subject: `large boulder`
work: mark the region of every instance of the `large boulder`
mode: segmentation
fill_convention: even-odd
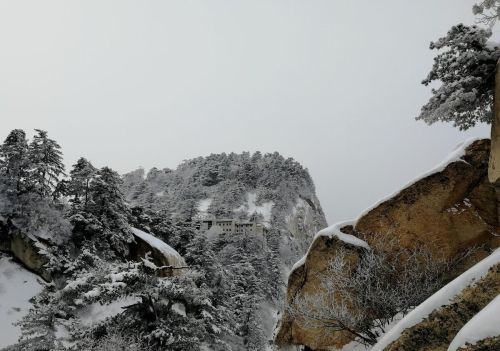
[[[436,254],[451,257],[465,248],[479,244],[489,244],[494,238],[495,228],[497,224],[495,191],[488,181],[487,176],[490,140],[484,139],[468,143],[457,149],[452,157],[434,171],[412,184],[360,217],[355,227],[356,232],[370,243],[374,238],[397,237],[403,246],[410,247],[416,243],[425,242],[430,243]]]
[[[131,244],[129,256],[132,260],[139,261],[148,258],[157,268],[158,275],[163,277],[167,276],[176,275],[182,272],[183,269],[186,268],[186,263],[180,254],[170,246],[158,238],[151,234],[135,228],[132,228],[132,232],[134,236],[134,242]]]
[[[308,254],[292,268],[288,281],[287,304],[290,305],[295,298],[302,298],[306,295],[321,293],[322,286],[321,275],[328,267],[331,258],[340,250],[347,254],[345,259],[355,264],[366,247],[366,243],[357,242],[356,238],[350,235],[353,231],[353,227],[347,224],[319,232],[310,248],[310,252],[314,252],[314,255]],[[305,327],[302,321],[295,319],[286,311],[280,322],[280,327],[276,339],[276,343],[282,346],[290,343],[306,345],[315,350],[340,347],[351,340],[349,334],[340,332],[328,333],[324,329]]]
[[[364,213],[350,225],[339,230],[358,237],[370,244],[377,240],[397,241],[401,246],[410,248],[423,242],[428,243],[435,256],[441,258],[450,258],[473,246],[481,247],[476,253],[455,275],[457,275],[474,263],[486,256],[490,248],[498,246],[498,237],[495,233],[497,225],[497,204],[494,186],[490,185],[487,177],[490,140],[485,139],[466,142],[459,147],[440,165],[411,183],[402,190],[383,201]],[[345,245],[333,237],[317,236],[313,242],[306,256],[294,268],[288,279],[287,298],[289,302],[297,295],[321,293],[318,278],[328,262],[335,256],[339,245]],[[278,331],[276,341],[279,345],[305,345],[314,350],[327,350],[342,346],[350,340],[345,334],[324,329],[314,330],[304,330],[292,316],[284,311]],[[359,252],[359,248],[354,248],[353,255]]]

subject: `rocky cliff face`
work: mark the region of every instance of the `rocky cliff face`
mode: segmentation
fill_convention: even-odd
[[[466,143],[452,153],[449,158],[435,169],[416,180],[399,192],[367,211],[349,226],[338,225],[336,230],[361,238],[369,244],[385,238],[396,238],[401,246],[410,248],[423,242],[431,243],[430,247],[437,256],[449,258],[472,246],[480,245],[481,249],[460,270],[488,255],[491,248],[499,246],[499,239],[496,235],[497,219],[497,203],[494,189],[489,183],[487,177],[490,140],[474,140]],[[307,254],[291,273],[288,282],[288,299],[289,303],[297,295],[321,293],[316,277],[325,269],[325,264],[334,257],[339,247],[349,247],[354,255],[360,251],[348,243],[339,241],[330,235],[321,235],[314,240]],[[342,333],[325,330],[304,330],[294,318],[285,312],[282,318],[276,341],[280,345],[305,345],[315,350],[325,350],[344,345],[349,339]]]

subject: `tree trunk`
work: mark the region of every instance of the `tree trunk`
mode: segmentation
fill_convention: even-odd
[[[491,131],[491,146],[488,171],[488,178],[491,184],[495,187],[497,202],[497,224],[499,223],[500,215],[500,165],[500,68],[500,59],[497,63],[497,67],[495,77],[495,86],[494,91],[495,91],[493,111],[493,117]]]

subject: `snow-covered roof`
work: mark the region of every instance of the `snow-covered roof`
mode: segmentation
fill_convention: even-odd
[[[489,256],[481,261],[446,285],[418,306],[407,315],[395,326],[381,338],[379,342],[373,347],[372,351],[381,351],[386,347],[399,338],[405,329],[414,326],[430,315],[434,311],[442,306],[450,303],[455,296],[472,283],[480,279],[487,274],[488,270],[493,266],[500,263],[500,249],[497,249]]]
[[[174,267],[182,267],[187,265],[181,255],[174,249],[169,245],[164,242],[158,238],[150,234],[136,228],[131,228],[133,234],[148,243],[150,246],[155,248],[163,254]]]

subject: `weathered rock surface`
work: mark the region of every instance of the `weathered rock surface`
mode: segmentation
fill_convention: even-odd
[[[310,255],[306,256],[305,264],[298,266],[290,275],[288,282],[287,303],[290,303],[296,296],[300,296],[317,293],[321,286],[321,274],[327,267],[331,258],[340,249],[345,249],[347,252],[347,258],[356,262],[363,249],[340,240],[334,236],[319,236],[312,244],[310,248],[310,252],[315,252],[314,256]],[[281,321],[281,325],[276,340],[277,344],[282,345],[288,344],[292,341],[296,344],[306,345],[315,350],[328,350],[329,348],[336,349],[352,340],[347,333],[335,332],[337,333],[326,332],[322,329],[308,329],[303,327],[300,321],[295,320],[286,312]],[[340,230],[349,235],[353,230],[351,226],[346,226]]]
[[[423,242],[428,243],[434,254],[440,257],[450,258],[470,247],[479,245],[483,248],[458,272],[453,273],[457,275],[487,254],[490,248],[499,246],[499,239],[496,235],[497,219],[497,204],[495,190],[488,180],[488,165],[490,141],[486,139],[475,141],[466,146],[461,156],[412,184],[360,217],[353,228],[345,228],[341,230],[361,238],[369,243],[386,238],[397,239],[402,246],[410,248]],[[289,275],[287,297],[289,302],[298,294],[311,294],[320,293],[317,277],[325,267],[326,263],[334,257],[340,242],[332,238],[318,237],[313,243],[302,265],[297,268]],[[344,334],[325,330],[303,330],[293,318],[285,312],[282,318],[276,339],[277,345],[305,345],[314,350],[326,350],[341,346],[350,340]]]
[[[37,274],[45,280],[50,282],[52,279],[51,274],[47,271],[45,266],[48,262],[47,258],[40,252],[43,245],[35,238],[24,237],[23,234],[14,227],[1,222],[0,227],[0,250],[10,254],[27,268]]]
[[[486,243],[495,238],[492,234],[497,224],[496,213],[496,200],[494,188],[488,182],[487,175],[489,152],[489,140],[478,140],[466,148],[462,161],[452,162],[441,171],[430,175],[404,189],[392,198],[384,202],[370,211],[359,219],[355,229],[369,244],[372,239],[387,236],[393,237],[397,236],[403,246],[410,247],[417,242],[431,242],[437,253],[451,257],[461,250],[472,245]]]
[[[417,351],[421,350],[434,351],[446,351],[453,339],[464,325],[475,315],[480,311],[497,296],[500,291],[500,263],[490,269],[487,275],[471,286],[463,290],[459,295],[454,298],[452,303],[442,307],[432,313],[422,321],[414,326],[405,330],[401,336],[394,342],[384,349],[384,351]],[[478,345],[459,349],[462,350],[499,350],[494,348],[486,348],[490,345],[499,342],[493,338],[488,338]]]

